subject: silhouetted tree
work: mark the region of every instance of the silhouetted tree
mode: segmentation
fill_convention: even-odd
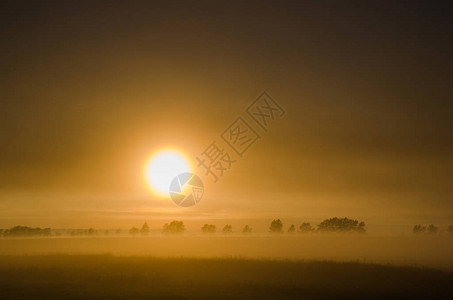
[[[132,227],[129,231],[129,232],[131,235],[135,235],[139,233],[139,229],[135,227]]]
[[[79,236],[84,235],[88,234],[87,233],[87,230],[79,229],[74,229],[76,230],[72,230],[71,235]]]
[[[232,232],[232,226],[227,224],[227,226],[226,224],[222,230],[222,232],[227,234]]]
[[[314,230],[314,228],[309,224],[311,223],[306,222],[302,223],[299,227],[299,231],[300,233],[304,233],[313,232]]]
[[[421,225],[422,224],[417,224],[419,225],[415,225],[413,228],[413,232],[414,234],[418,234],[425,233],[426,231],[426,227]]]
[[[180,234],[185,232],[185,226],[183,222],[174,220],[172,222],[164,224],[163,229],[163,233],[168,234]]]
[[[438,231],[438,226],[437,228],[434,224],[430,224],[427,229],[427,232],[430,234],[436,234]]]
[[[4,231],[3,235],[9,237],[22,237],[31,236],[29,237],[36,236],[50,236],[51,234],[51,229],[49,228],[44,228],[44,229],[37,227],[38,228],[33,228],[25,226],[16,226],[11,228]]]
[[[245,225],[242,231],[242,233],[246,234],[250,234],[252,232],[252,228],[248,225]]]
[[[323,232],[354,232],[365,233],[365,223],[357,220],[353,220],[348,218],[339,218],[335,217],[333,218],[325,220],[318,225],[318,231]]]
[[[281,220],[279,219],[274,219],[271,223],[271,224],[269,229],[271,233],[281,233],[283,228],[283,225]]]
[[[288,228],[288,233],[295,233],[296,230],[294,224],[290,224],[292,225]]]
[[[203,233],[215,233],[216,231],[216,226],[211,224],[204,224],[202,228],[201,229]]]
[[[150,229],[147,223],[145,222],[142,226],[141,230],[140,228],[140,232],[142,235],[146,235],[149,234],[150,230]]]
[[[447,230],[448,233],[453,234],[453,225],[450,225]]]

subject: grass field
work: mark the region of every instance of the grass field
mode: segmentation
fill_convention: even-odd
[[[211,258],[198,259],[194,258],[163,258],[132,256],[90,255],[32,255],[28,256],[0,256],[0,291],[1,299],[391,299],[453,299],[453,272],[413,267],[398,267],[386,265],[313,261],[261,260],[226,258],[215,259]]]
[[[170,257],[192,257],[203,258],[236,257],[256,259],[276,259],[346,261],[354,261],[370,263],[425,267],[453,271],[453,238],[446,236],[431,237],[405,236],[388,236],[326,235],[288,235],[276,236],[264,235],[238,236],[232,235],[226,236],[218,235],[206,236],[188,235],[176,236],[152,235],[145,237],[105,237],[73,238],[6,238],[0,239],[0,255],[37,255],[60,254],[87,255],[96,254],[110,254],[118,256],[149,256],[165,258]]]

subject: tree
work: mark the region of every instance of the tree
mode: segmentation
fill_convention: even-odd
[[[33,228],[25,226],[16,226],[11,228],[4,231],[3,235],[9,237],[33,236],[50,236],[51,234],[51,229],[49,228],[44,228],[44,229],[37,227],[38,228]]]
[[[295,233],[296,230],[294,224],[291,224],[291,225],[288,230],[288,233]]]
[[[304,233],[313,232],[314,230],[314,228],[309,224],[311,223],[306,222],[302,223],[299,227],[299,231],[300,233]]]
[[[216,231],[216,226],[212,224],[204,224],[202,228],[201,229],[203,233],[215,233]]]
[[[42,232],[42,235],[45,236],[51,236],[51,228],[44,228]]]
[[[140,228],[140,232],[142,235],[146,235],[149,234],[150,230],[150,229],[147,223],[145,222],[142,226],[141,230]]]
[[[426,227],[421,225],[422,224],[417,224],[419,225],[415,225],[413,228],[413,232],[414,234],[418,234],[425,233],[426,231]]]
[[[365,223],[357,220],[353,220],[348,218],[339,218],[335,217],[333,218],[325,220],[318,225],[318,231],[323,232],[354,232],[365,233]]]
[[[242,231],[243,234],[250,234],[252,232],[252,228],[248,225],[245,225]]]
[[[283,225],[281,220],[279,219],[274,219],[271,223],[270,227],[269,229],[271,233],[281,233],[282,231]]]
[[[93,228],[90,228],[84,231],[85,236],[86,235],[91,236],[95,235],[96,232],[95,231]]]
[[[430,224],[427,229],[427,232],[430,234],[436,234],[438,231],[438,226],[437,228],[434,224]]]
[[[129,231],[129,232],[131,235],[135,235],[139,233],[139,229],[135,227],[132,227]]]
[[[163,229],[163,233],[168,234],[180,234],[186,231],[185,226],[183,222],[174,220],[172,222],[164,224]]]
[[[447,230],[448,233],[453,234],[453,225],[450,225]]]
[[[227,226],[226,224],[222,230],[223,233],[227,234],[232,232],[232,226],[227,224]]]

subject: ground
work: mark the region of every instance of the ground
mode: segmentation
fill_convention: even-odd
[[[415,267],[404,267],[350,262],[346,263],[322,261],[260,260],[232,258],[206,258],[202,259],[190,258],[165,258],[130,256],[92,255],[32,255],[28,256],[0,256],[0,293],[2,299],[171,299],[453,299],[453,272]]]

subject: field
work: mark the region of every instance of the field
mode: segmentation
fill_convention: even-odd
[[[420,237],[339,236],[320,235],[316,236],[208,236],[192,235],[174,236],[153,235],[144,237],[36,238],[0,238],[0,299],[233,299],[453,299],[453,265],[451,256],[453,241],[450,237]]]
[[[111,254],[117,256],[150,256],[163,258],[172,257],[206,258],[233,257],[262,259],[322,260],[344,262],[348,261],[406,266],[427,267],[449,271],[453,271],[453,236],[384,236],[362,235],[332,235],[322,234],[306,235],[298,234],[293,236],[287,235],[272,236],[268,235],[216,235],[185,234],[181,236],[167,236],[160,234],[153,234],[143,237],[117,236],[105,237],[81,237],[73,238],[69,237],[51,238],[0,238],[0,255],[36,255],[59,254],[87,255],[96,254]]]
[[[311,261],[261,260],[226,258],[215,259],[134,257],[102,255],[46,255],[42,256],[0,256],[0,291],[3,299],[390,299],[453,299],[453,272],[411,267],[397,267],[372,264]]]

